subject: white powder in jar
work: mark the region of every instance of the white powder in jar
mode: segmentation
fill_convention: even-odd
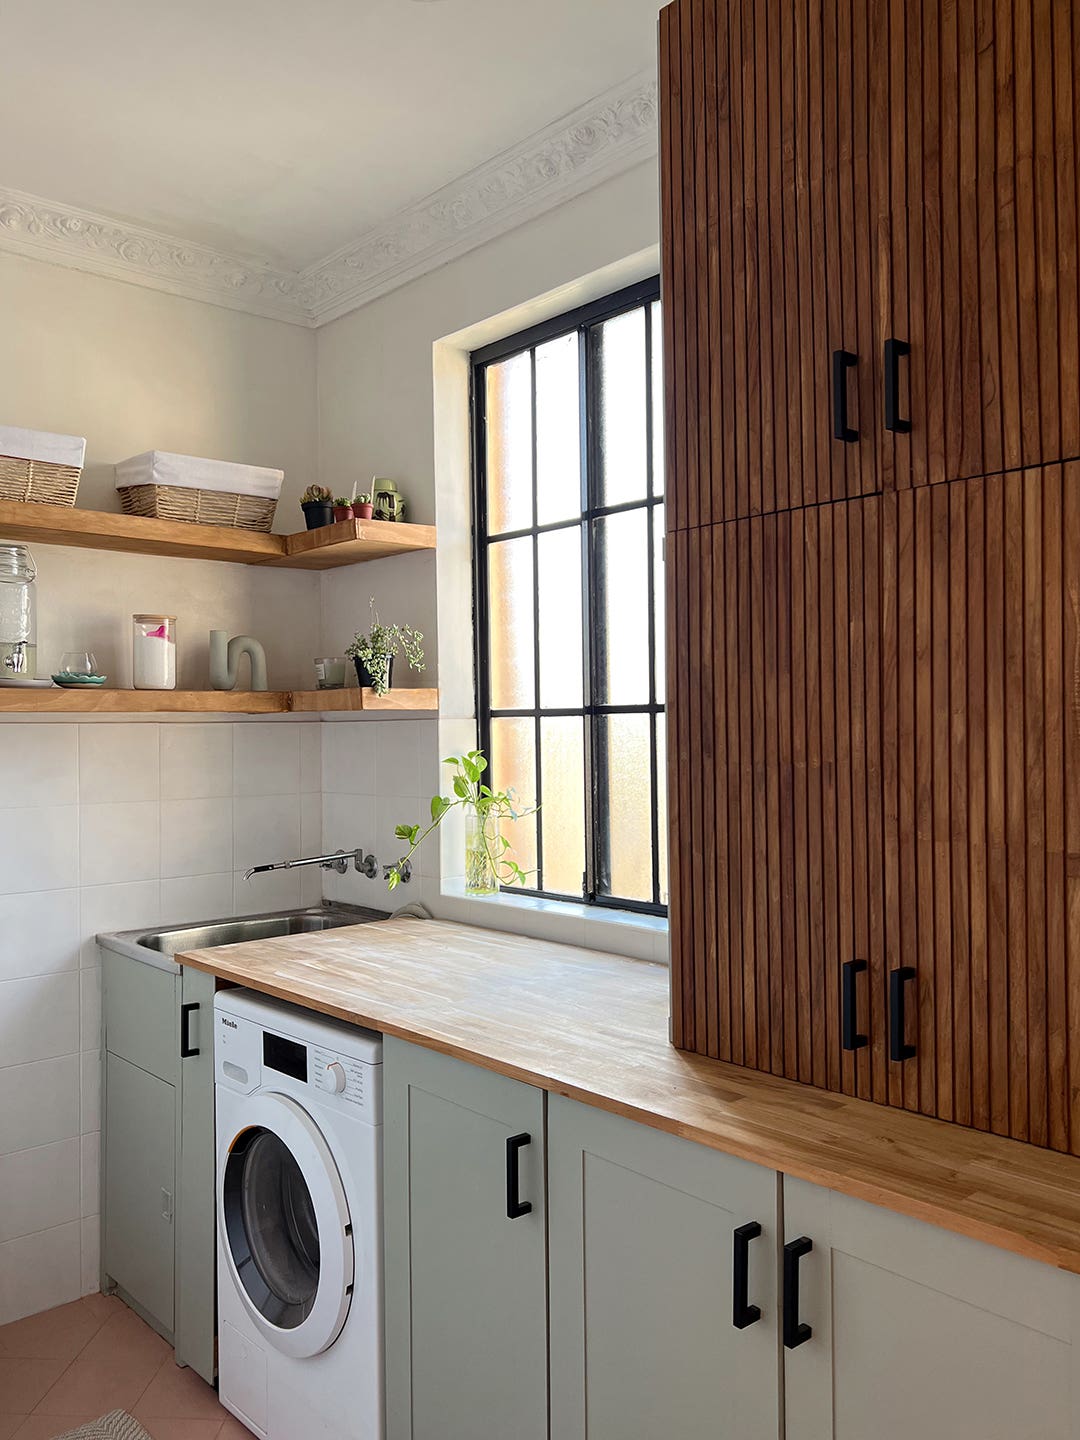
[[[172,617],[134,617],[133,644],[133,683],[135,688],[167,690],[176,689],[176,648]]]

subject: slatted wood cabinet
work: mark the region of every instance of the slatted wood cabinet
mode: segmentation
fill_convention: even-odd
[[[1077,286],[1080,11],[1068,1],[678,0],[660,15],[661,149],[667,410],[673,1041],[684,1048],[1078,1154],[1080,1150],[1080,666],[1080,345]]]

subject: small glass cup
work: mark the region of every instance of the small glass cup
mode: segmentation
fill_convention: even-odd
[[[60,670],[61,675],[79,678],[99,675],[95,656],[90,652],[64,652],[61,659]]]
[[[316,658],[314,662],[317,689],[322,690],[340,689],[345,687],[346,660],[340,657]]]

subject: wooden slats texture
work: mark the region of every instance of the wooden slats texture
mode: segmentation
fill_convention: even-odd
[[[1080,1153],[1080,472],[1080,322],[1077,274],[1080,10],[1065,0],[680,0],[661,14],[663,259],[668,433],[673,1039],[688,1050],[1057,1149]],[[855,445],[832,438],[831,352],[841,346],[860,356],[848,382]],[[910,965],[906,1037],[917,1057],[896,1063],[887,1054],[889,973]],[[840,1048],[840,965],[861,958],[858,1028],[871,1043],[851,1053]],[[890,336],[908,342],[898,401],[911,433],[885,431],[883,345]]]

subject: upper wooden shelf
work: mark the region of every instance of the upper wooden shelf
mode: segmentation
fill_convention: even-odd
[[[329,569],[408,552],[435,548],[436,532],[433,526],[375,521],[345,521],[311,531],[279,535],[26,502],[0,501],[0,538],[88,549],[97,549],[167,557],[205,559],[297,569]]]
[[[221,714],[273,714],[343,712],[373,712],[392,713],[438,710],[438,689],[392,690],[380,698],[371,690],[355,688],[333,691],[171,691],[102,689],[66,689],[58,687],[42,689],[0,688],[0,717],[7,714],[121,714],[125,715],[177,713]]]

